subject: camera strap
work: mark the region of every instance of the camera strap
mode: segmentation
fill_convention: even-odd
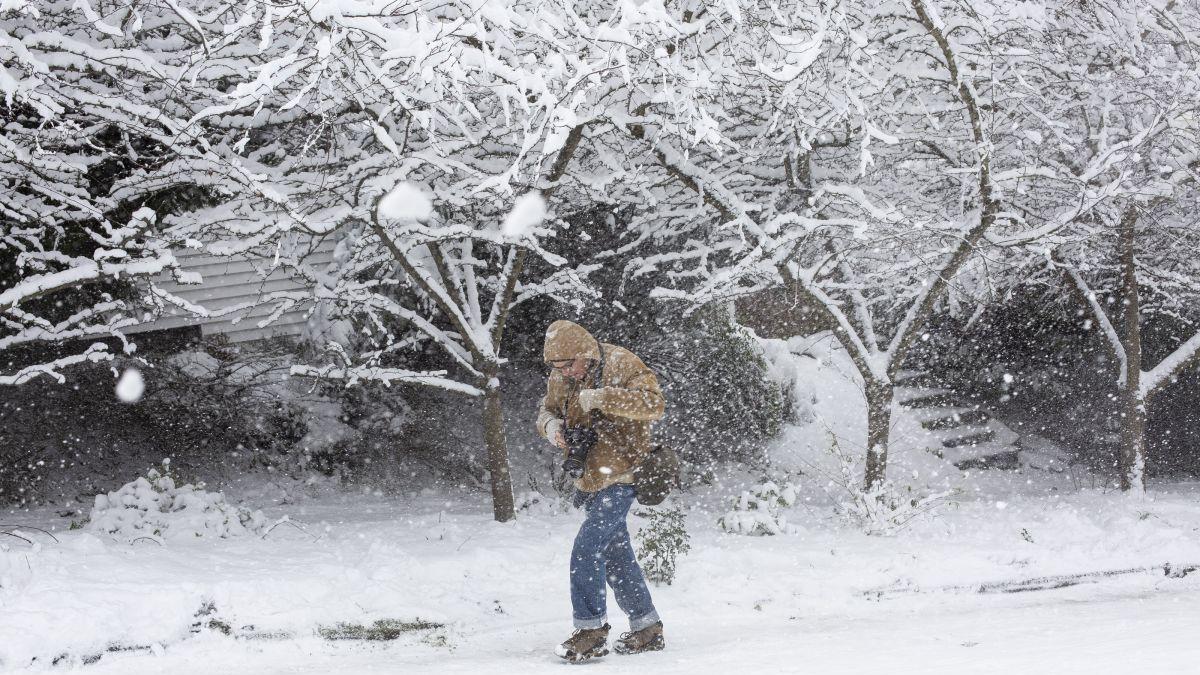
[[[599,361],[593,376],[592,389],[600,389],[603,385],[603,373],[605,365],[605,353],[601,342],[597,338],[597,344],[599,355]],[[598,410],[591,410],[589,413],[589,419],[593,427],[601,418],[602,413]]]
[[[605,365],[605,353],[602,344],[598,339],[597,344],[599,355],[599,361],[598,366],[593,378],[593,389],[600,389],[603,385],[602,377]]]

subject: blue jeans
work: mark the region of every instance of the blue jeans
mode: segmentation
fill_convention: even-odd
[[[634,486],[625,484],[616,484],[594,493],[585,493],[584,505],[586,516],[574,541],[571,559],[570,584],[574,624],[577,629],[599,628],[607,622],[605,582],[612,587],[618,604],[629,619],[631,630],[637,631],[659,621],[641,569],[636,560],[626,523],[627,514],[635,497]]]

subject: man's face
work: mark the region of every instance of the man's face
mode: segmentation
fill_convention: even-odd
[[[585,376],[587,368],[587,362],[586,358],[580,356],[570,360],[558,360],[550,362],[551,367],[570,379],[579,380]]]

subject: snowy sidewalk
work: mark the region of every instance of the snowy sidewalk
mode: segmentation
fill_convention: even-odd
[[[1200,659],[1200,645],[1195,640],[1200,589],[1194,583],[1189,590],[1156,594],[1151,589],[1108,598],[1053,600],[1036,605],[1006,606],[994,602],[974,603],[971,607],[882,612],[875,618],[824,616],[787,622],[769,619],[726,621],[676,611],[668,625],[669,649],[660,653],[625,657],[613,655],[584,666],[616,673],[730,673],[751,672],[849,674],[886,672],[895,674],[1042,673],[1101,675],[1107,673],[1193,674]],[[564,621],[558,620],[471,635],[450,651],[421,645],[332,645],[315,638],[272,644],[246,644],[209,636],[166,651],[160,656],[110,654],[87,673],[196,672],[244,673],[562,673],[565,667],[546,647],[563,638]]]

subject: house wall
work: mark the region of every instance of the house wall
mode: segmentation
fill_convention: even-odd
[[[253,302],[267,294],[279,291],[302,291],[310,288],[307,284],[292,277],[283,269],[270,270],[273,258],[263,255],[216,256],[193,250],[180,250],[175,253],[184,270],[200,274],[203,280],[200,284],[180,284],[167,274],[156,281],[161,288],[190,302],[212,310]],[[266,326],[258,325],[275,310],[276,304],[259,304],[223,317],[199,318],[172,307],[162,316],[125,332],[138,333],[199,325],[202,336],[224,335],[232,342],[244,342],[279,336],[299,336],[304,329],[311,303],[302,303]],[[322,272],[333,259],[336,241],[333,236],[302,245],[306,264]]]

